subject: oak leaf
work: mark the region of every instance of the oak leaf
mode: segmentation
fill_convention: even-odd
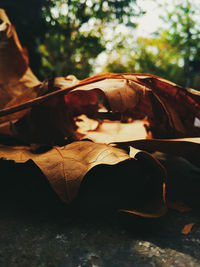
[[[113,193],[118,196],[118,209],[148,217],[157,217],[161,216],[166,212],[165,193],[164,187],[166,182],[165,172],[160,164],[150,155],[144,152],[140,152],[136,153],[135,159],[130,157],[126,151],[108,145],[90,142],[91,141],[78,141],[63,147],[55,147],[46,153],[38,154],[32,153],[28,147],[18,147],[0,146],[0,156],[8,160],[15,160],[16,163],[25,162],[30,159],[39,167],[50,183],[52,187],[64,202],[69,203],[75,199],[80,194],[85,199],[90,195],[90,202],[92,202],[91,194],[97,195],[101,191],[101,198],[104,198],[104,194],[109,190],[110,195]],[[125,176],[121,174],[126,173],[128,174]],[[124,201],[128,197],[128,202]]]
[[[103,113],[99,111],[103,105],[106,110],[108,117],[117,114],[136,120],[146,120],[148,125],[146,128],[148,136],[156,138],[177,138],[198,136],[200,132],[200,128],[195,125],[195,120],[199,118],[200,98],[199,92],[191,89],[183,88],[155,75],[131,73],[129,74],[116,74],[108,73],[91,77],[81,81],[76,80],[63,89],[63,81],[60,85],[53,87],[54,90],[41,96],[23,103],[0,111],[0,116],[7,115],[23,109],[49,101],[50,98],[62,97],[64,94],[64,100],[73,117],[79,114],[84,114],[97,119]],[[68,124],[70,129],[72,127]]]

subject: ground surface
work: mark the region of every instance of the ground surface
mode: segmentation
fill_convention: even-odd
[[[5,204],[2,209],[0,221],[1,242],[0,247],[0,266],[4,267],[15,266],[36,266],[40,267],[45,266],[73,267],[84,266],[104,266],[108,267],[139,266],[177,266],[184,267],[200,266],[200,214],[194,212],[180,213],[173,211],[169,211],[165,217],[156,220],[142,219],[132,216],[119,215],[97,218],[85,218],[72,213],[68,209],[54,212],[55,207],[47,211],[31,211],[26,208],[19,207],[15,207]],[[184,225],[192,222],[196,223],[188,235],[180,234]]]

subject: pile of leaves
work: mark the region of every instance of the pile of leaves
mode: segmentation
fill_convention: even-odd
[[[189,88],[184,88],[155,75],[136,73],[128,73],[118,74],[110,73],[97,75],[83,80],[78,80],[75,76],[57,77],[42,82],[37,79],[29,67],[27,51],[21,46],[14,27],[10,22],[5,12],[1,8],[0,13],[0,140],[0,156],[5,164],[12,159],[14,165],[21,164],[27,168],[32,161],[31,173],[33,168],[39,169],[62,201],[69,204],[79,197],[86,207],[97,198],[107,207],[111,207],[118,211],[131,213],[147,217],[160,217],[166,213],[171,191],[173,200],[182,200],[185,190],[182,195],[176,192],[183,187],[187,189],[192,181],[192,177],[188,174],[185,187],[179,179],[177,185],[172,179],[171,166],[182,159],[186,168],[195,174],[194,182],[200,173],[200,92]],[[166,158],[174,160],[168,169]]]

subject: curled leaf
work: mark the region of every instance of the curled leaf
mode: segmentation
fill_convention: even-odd
[[[52,145],[64,143],[66,137],[70,137],[74,140],[76,140],[76,137],[74,133],[75,127],[76,129],[69,107],[64,103],[64,99],[62,97],[58,97],[49,100],[41,105],[36,105],[30,110],[25,115],[12,125],[12,131],[19,140],[22,140],[29,144],[33,143],[40,144]]]
[[[157,76],[146,74],[131,73],[129,74],[116,74],[108,73],[91,77],[81,81],[77,81],[74,77],[70,79],[60,78],[55,79],[55,85],[52,86],[53,90],[47,90],[44,95],[36,98],[0,111],[0,116],[11,114],[24,109],[49,101],[49,99],[64,96],[65,103],[69,108],[71,115],[76,117],[78,115],[85,114],[94,119],[98,119],[102,114],[101,109],[103,105],[106,114],[114,116],[117,114],[124,118],[135,120],[145,120],[147,123],[146,132],[148,137],[160,138],[165,139],[198,136],[200,133],[200,129],[197,125],[196,122],[199,117],[200,95],[197,91],[190,89],[183,88]]]
[[[84,115],[82,115],[78,117],[77,118],[75,122],[78,128],[76,131],[77,136],[80,136],[80,138],[88,138],[94,141],[94,142],[105,143],[114,143],[128,140],[133,139],[135,140],[144,138],[148,137],[145,129],[147,122],[143,121],[134,121],[127,123],[123,123],[119,121],[115,120],[114,121],[106,120],[102,120],[104,121],[91,119]]]
[[[0,8],[0,19],[2,22],[0,25],[0,84],[19,80],[24,74],[28,67],[28,58],[19,41],[15,29],[10,22],[4,10]]]
[[[9,20],[4,10],[0,8],[0,21],[3,21],[0,25],[0,92],[1,96],[0,103],[0,108],[6,108],[23,103],[38,96],[38,88],[41,83],[35,76],[32,72],[29,66],[27,50],[21,46],[21,45],[14,27]],[[8,121],[15,120],[23,116],[27,111],[18,112],[7,117],[1,117],[0,122],[1,123]]]
[[[187,159],[198,166],[200,166],[200,159],[199,161],[200,153],[200,138],[185,138],[181,139],[170,139],[166,140],[162,139],[144,139],[131,141],[123,142],[119,142],[117,145],[120,147],[129,146],[133,146],[134,148],[152,152],[158,151],[178,156],[181,156]]]
[[[139,215],[153,217],[158,217],[162,215],[166,212],[165,193],[164,189],[165,175],[162,168],[152,156],[143,152],[138,152],[135,159],[130,157],[126,151],[107,145],[95,143],[87,141],[78,141],[63,147],[56,147],[42,154],[34,154],[28,148],[16,147],[12,147],[0,146],[0,157],[15,160],[15,162],[25,162],[30,159],[39,167],[50,183],[52,187],[64,202],[69,203],[80,195],[82,201],[89,199],[90,205],[93,205],[94,198],[98,196],[102,203],[107,193],[111,199],[105,203],[104,207],[114,200],[114,206],[118,209],[122,209],[131,210],[131,212]]]

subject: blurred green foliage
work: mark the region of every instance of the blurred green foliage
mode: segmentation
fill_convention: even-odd
[[[138,37],[133,44],[131,48],[128,44],[124,48],[117,52],[117,56],[113,56],[112,51],[108,57],[108,64],[103,68],[103,72],[115,72],[117,67],[118,72],[128,72],[147,73],[153,74],[170,80],[175,82],[175,83],[184,85],[184,75],[183,68],[179,64],[180,59],[177,53],[173,49],[171,45],[165,40],[165,35],[159,38],[152,38]],[[121,65],[121,71],[120,70]]]
[[[182,59],[183,64],[182,69],[183,74],[182,79],[183,84],[189,87],[195,87],[200,89],[200,33],[200,21],[199,19],[200,15],[200,11],[199,2],[197,5],[197,1],[189,0],[176,0],[174,3],[173,9],[166,12],[162,17],[168,26],[168,29],[160,32],[165,35],[165,42],[171,45],[171,48],[174,52],[178,59]],[[163,7],[163,10],[166,10],[166,7]]]
[[[62,75],[73,74],[80,79],[84,78],[90,75],[93,69],[93,64],[94,60],[100,53],[106,49],[106,42],[104,41],[103,34],[104,29],[112,22],[118,24],[122,23],[131,25],[132,27],[136,25],[131,24],[131,19],[136,13],[134,6],[135,0],[123,0],[119,1],[109,0],[67,0],[46,0],[42,10],[44,16],[48,25],[48,30],[45,36],[45,40],[41,46],[40,44],[40,50],[42,54],[42,75],[45,76],[49,73],[57,76]]]
[[[168,8],[167,4],[161,6],[162,13],[161,18],[165,23],[165,28],[161,28],[149,38],[134,38],[134,34],[128,33],[125,39],[123,48],[114,48],[118,51],[114,56],[112,51],[108,56],[108,64],[104,67],[103,71],[108,72],[121,68],[121,72],[134,72],[151,73],[163,77],[181,85],[195,88],[200,90],[200,23],[199,19],[200,15],[200,7],[195,4],[192,0],[175,0],[173,8]]]
[[[184,86],[200,89],[200,9],[193,0],[175,0],[173,8],[169,8],[166,4],[162,8],[162,19],[165,23],[166,27],[158,30],[154,35],[147,38],[141,37],[135,37],[135,28],[137,27],[135,18],[144,14],[137,5],[136,0],[22,0],[15,1],[11,0],[1,0],[0,7],[5,9],[9,17],[16,28],[23,46],[28,47],[31,67],[36,75],[42,80],[54,76],[65,76],[72,73],[80,79],[82,79],[97,72],[136,72],[151,73],[166,78]],[[97,59],[100,60],[98,69],[97,66]]]

